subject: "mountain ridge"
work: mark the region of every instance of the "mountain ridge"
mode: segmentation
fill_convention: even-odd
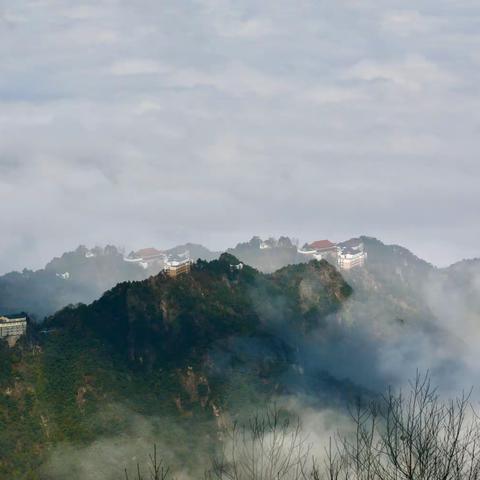
[[[161,267],[155,264],[143,265],[125,262],[123,253],[119,248],[112,246],[88,248],[80,245],[75,251],[65,253],[47,263],[44,269],[33,271],[26,269],[21,272],[10,272],[0,276],[0,313],[12,313],[24,311],[38,321],[69,304],[90,303],[100,297],[102,293],[121,281],[141,280],[158,273]],[[287,237],[263,240],[254,236],[250,241],[241,243],[225,251],[237,257],[242,261],[262,271],[271,273],[287,265],[308,262],[308,258],[298,253],[296,243]],[[451,273],[460,269],[475,268],[479,260],[462,260],[444,268],[437,267],[421,259],[405,248],[398,245],[387,245],[372,237],[362,236],[361,238],[370,254],[368,264],[378,275],[381,271],[382,262],[388,264],[392,258],[397,258],[397,267],[402,270],[401,262],[407,262],[424,280],[429,274],[442,272]],[[168,255],[180,255],[188,252],[194,262],[198,259],[211,260],[218,258],[221,252],[214,252],[201,245],[191,243],[187,243],[163,251]],[[270,248],[261,248],[262,243]]]
[[[227,412],[233,415],[250,405],[265,402],[275,394],[286,394],[305,385],[297,350],[310,331],[320,329],[328,317],[337,313],[352,290],[334,267],[324,261],[286,267],[269,276],[241,263],[233,255],[223,254],[218,260],[195,262],[190,273],[172,279],[162,272],[145,280],[119,283],[90,305],[69,306],[50,317],[41,325],[31,324],[27,336],[19,340],[14,348],[8,350],[0,341],[0,417],[0,440],[4,455],[0,463],[0,477],[21,478],[27,471],[35,479],[54,445],[66,443],[79,446],[93,442],[99,437],[121,433],[124,420],[119,416],[113,423],[109,412],[119,404],[135,414],[177,419],[185,428],[185,442],[192,430],[200,429],[196,441],[212,443],[211,433],[219,429],[219,416]],[[341,388],[342,381],[319,376],[314,388]]]

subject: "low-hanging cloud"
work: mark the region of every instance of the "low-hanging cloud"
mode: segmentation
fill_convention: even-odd
[[[110,422],[110,434],[99,435],[90,443],[82,445],[75,443],[59,443],[54,446],[46,462],[41,468],[42,478],[57,480],[68,478],[74,480],[115,480],[125,477],[125,469],[132,476],[136,475],[138,464],[142,475],[147,476],[151,470],[150,459],[156,447],[158,461],[162,461],[165,466],[176,470],[175,478],[198,478],[209,465],[206,452],[211,445],[207,445],[199,439],[196,448],[190,451],[191,446],[186,440],[189,434],[176,422],[174,416],[151,416],[143,415],[122,404],[103,405],[102,411],[97,413],[97,418],[90,419],[100,425]]]
[[[478,107],[478,36],[473,24],[480,8],[470,2],[379,3],[342,1],[329,4],[307,1],[299,3],[216,0],[159,3],[143,0],[139,2],[41,1],[0,2],[0,215],[3,227],[0,242],[0,273],[15,268],[40,267],[53,256],[82,244],[120,244],[130,249],[152,244],[164,247],[187,241],[202,242],[215,249],[225,248],[253,234],[343,238],[365,233],[407,245],[426,258],[443,264],[478,253],[477,191]]]

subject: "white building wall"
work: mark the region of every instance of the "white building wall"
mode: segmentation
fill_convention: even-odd
[[[11,336],[14,337],[18,337],[26,333],[27,326],[27,322],[25,317],[17,319],[10,319],[6,317],[0,317],[0,338],[6,338]]]

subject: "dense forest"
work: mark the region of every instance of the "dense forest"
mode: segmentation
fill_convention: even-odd
[[[28,335],[11,351],[2,346],[2,359],[0,407],[0,439],[3,455],[0,465],[0,476],[20,478],[49,478],[42,466],[57,445],[86,445],[101,437],[129,431],[131,418],[137,415],[161,418],[171,425],[177,444],[183,438],[185,459],[195,450],[200,456],[203,448],[186,448],[193,442],[201,446],[210,445],[226,411],[231,415],[289,388],[299,380],[296,350],[299,343],[330,314],[334,314],[351,294],[351,289],[333,267],[324,261],[288,267],[267,276],[241,263],[234,257],[224,253],[219,260],[197,262],[190,274],[173,280],[162,273],[143,281],[121,283],[88,306],[67,307],[39,325],[31,324]],[[161,435],[167,442],[170,435],[167,428]],[[123,408],[131,414],[120,413]]]
[[[123,281],[89,304],[68,305],[39,323],[30,320],[27,334],[12,348],[0,344],[0,478],[37,479],[87,478],[98,465],[83,460],[100,456],[107,470],[98,478],[116,479],[121,465],[131,466],[155,444],[167,446],[171,467],[200,465],[222,442],[225,429],[272,401],[308,401],[308,408],[320,409],[341,408],[358,397],[368,399],[388,383],[401,384],[418,369],[432,364],[446,384],[464,386],[460,381],[475,340],[475,320],[480,312],[476,287],[479,261],[465,261],[446,269],[437,269],[400,247],[386,245],[374,239],[363,238],[369,256],[366,267],[341,274],[326,261],[292,264],[266,274],[240,261],[249,258],[271,258],[278,252],[277,262],[292,247],[282,244],[261,251],[257,243],[241,247],[243,259],[225,253],[213,261],[197,260],[190,274],[173,279],[162,273],[137,281]],[[471,332],[472,346],[456,338],[459,325]],[[392,351],[401,359],[389,362]],[[434,357],[440,347],[443,355]]]

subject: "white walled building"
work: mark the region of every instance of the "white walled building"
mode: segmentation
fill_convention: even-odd
[[[363,242],[358,237],[344,242],[336,244],[328,240],[319,240],[306,245],[301,249],[297,250],[299,254],[306,255],[317,260],[324,259],[337,266],[342,270],[349,270],[353,268],[364,266],[367,258],[367,254],[365,250]]]
[[[364,267],[367,257],[367,253],[365,250],[364,245],[362,241],[358,239],[352,239],[339,245],[338,262],[338,267],[342,270],[349,270],[358,267]]]
[[[14,346],[16,342],[20,337],[26,333],[27,325],[27,318],[24,316],[0,316],[0,338],[5,338],[10,346]]]
[[[356,267],[360,267],[365,265],[366,258],[367,256],[366,252],[362,251],[342,251],[338,257],[338,265],[341,270],[349,270]]]

